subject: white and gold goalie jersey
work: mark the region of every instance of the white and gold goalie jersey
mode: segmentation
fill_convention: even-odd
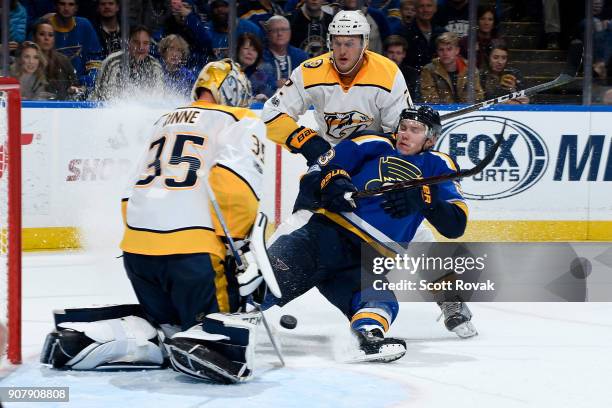
[[[206,177],[216,197],[233,238],[244,238],[255,221],[262,186],[265,125],[251,110],[198,101],[187,107],[181,107],[163,116],[156,122],[146,155],[141,161],[128,193],[122,200],[122,208],[125,226],[121,249],[126,252],[148,255],[160,255],[202,253],[212,253],[224,259],[225,249],[221,237],[225,236],[213,210],[202,178]]]
[[[300,116],[313,106],[319,135],[333,145],[361,130],[367,130],[390,132],[394,131],[401,112],[407,106],[408,90],[403,75],[396,64],[387,58],[371,51],[365,51],[364,62],[358,73],[351,83],[343,83],[334,67],[329,53],[307,60],[293,71],[288,81],[265,103],[262,116],[268,131],[268,137],[276,143],[284,145],[289,137],[299,127],[296,122]]]

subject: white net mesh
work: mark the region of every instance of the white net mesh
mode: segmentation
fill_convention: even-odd
[[[5,351],[4,342],[6,339],[6,334],[5,329],[7,324],[8,314],[8,268],[7,264],[8,258],[8,172],[7,159],[8,123],[7,99],[8,93],[4,91],[0,91],[0,344],[3,355]]]

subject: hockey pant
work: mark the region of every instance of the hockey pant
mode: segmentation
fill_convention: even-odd
[[[124,265],[137,297],[148,319],[159,325],[176,325],[186,330],[202,321],[207,314],[218,312],[235,312],[239,305],[239,298],[237,284],[232,274],[225,271],[224,264],[218,257],[206,253],[156,256],[135,254],[123,252]]]
[[[268,249],[269,257],[282,293],[282,299],[276,299],[269,295],[263,306],[268,307],[274,304],[282,306],[316,286],[324,297],[351,320],[351,326],[355,329],[373,326],[379,327],[386,331],[398,313],[398,303],[392,291],[362,291],[362,287],[370,286],[364,281],[373,277],[369,271],[361,271],[361,240],[320,214],[314,214],[305,225],[287,235],[280,236]]]

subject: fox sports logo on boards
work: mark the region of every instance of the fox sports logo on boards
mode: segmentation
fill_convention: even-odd
[[[479,174],[461,181],[465,198],[476,200],[492,200],[510,197],[526,191],[539,181],[545,172],[548,164],[548,149],[541,136],[528,126],[515,120],[491,115],[478,115],[456,119],[444,124],[442,134],[437,143],[435,149],[449,154],[459,165],[463,169],[471,168],[478,164],[495,143],[496,135],[501,134],[505,120],[504,140],[492,162]]]

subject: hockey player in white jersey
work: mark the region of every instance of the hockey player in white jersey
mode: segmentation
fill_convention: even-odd
[[[258,315],[234,314],[240,306],[240,280],[226,264],[226,237],[215,212],[210,209],[209,185],[216,199],[229,232],[234,240],[244,240],[253,228],[262,191],[264,123],[246,107],[250,97],[250,83],[238,66],[228,59],[208,64],[201,72],[193,88],[193,103],[165,114],[156,123],[136,175],[122,201],[122,208],[125,227],[121,246],[125,268],[140,304],[140,312],[135,307],[119,306],[103,309],[68,310],[56,315],[56,331],[49,336],[41,360],[58,368],[99,369],[118,362],[154,366],[163,364],[163,352],[167,353],[174,369],[195,377],[226,383],[245,381],[252,376],[253,332]],[[163,351],[155,329],[165,335]],[[248,243],[242,250],[248,252]]]

